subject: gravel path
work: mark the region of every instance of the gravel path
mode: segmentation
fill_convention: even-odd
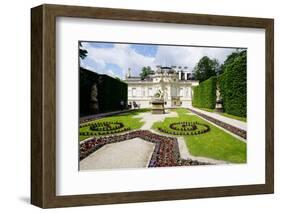
[[[80,161],[80,170],[85,170],[106,169],[130,168],[143,168],[148,167],[151,157],[155,147],[155,144],[151,143],[139,138],[133,138],[135,139],[128,140],[121,142],[106,145],[91,154],[86,158]]]
[[[142,118],[141,121],[146,123],[139,129],[144,130],[151,130],[152,126],[154,122],[163,121],[164,121],[165,118],[170,117],[177,117],[178,115],[177,113],[173,111],[170,111],[166,110],[168,111],[164,114],[153,114],[150,112],[141,113],[133,117],[138,118]]]
[[[190,106],[189,108],[193,110],[197,111],[201,113],[214,118],[220,121],[224,122],[233,126],[241,129],[247,131],[247,123],[245,122],[234,119],[220,115],[220,114],[213,112],[209,112],[195,108]]]

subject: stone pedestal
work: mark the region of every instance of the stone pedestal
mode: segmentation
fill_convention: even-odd
[[[223,100],[221,98],[220,90],[218,86],[218,85],[217,83],[216,96],[216,100],[215,111],[218,112],[224,112],[223,105]]]
[[[223,100],[217,100],[216,102],[215,111],[218,112],[224,112],[222,101]]]
[[[165,114],[164,104],[164,100],[153,100],[152,103],[152,114]]]

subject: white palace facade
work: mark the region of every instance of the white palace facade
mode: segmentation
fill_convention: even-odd
[[[200,83],[198,81],[194,80],[192,71],[187,70],[187,67],[166,67],[158,66],[156,70],[152,72],[152,74],[141,80],[141,77],[131,76],[131,72],[129,68],[125,81],[128,85],[128,105],[132,107],[147,108],[152,108],[152,100],[155,94],[160,91],[163,93],[164,102],[166,108],[186,107],[191,106],[192,102],[192,87],[197,85]]]

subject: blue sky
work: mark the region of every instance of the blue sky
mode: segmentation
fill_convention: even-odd
[[[155,57],[156,54],[158,49],[158,45],[146,45],[136,44],[132,44],[131,43],[130,48],[134,50],[139,54],[149,57]]]
[[[82,42],[83,48],[87,50],[88,54],[86,58],[80,61],[80,65],[85,68],[101,74],[106,74],[114,77],[118,77],[124,79],[126,73],[129,67],[132,71],[132,75],[138,76],[143,66],[150,66],[153,70],[157,65],[168,66],[186,66],[192,70],[197,62],[204,56],[218,59],[221,64],[231,52],[236,50],[232,48],[217,48],[199,47],[179,46],[144,44],[107,43],[97,42]]]

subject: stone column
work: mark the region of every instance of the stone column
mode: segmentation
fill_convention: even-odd
[[[186,81],[187,79],[187,72],[184,72],[184,77]]]
[[[179,80],[181,80],[181,71],[178,72]]]

